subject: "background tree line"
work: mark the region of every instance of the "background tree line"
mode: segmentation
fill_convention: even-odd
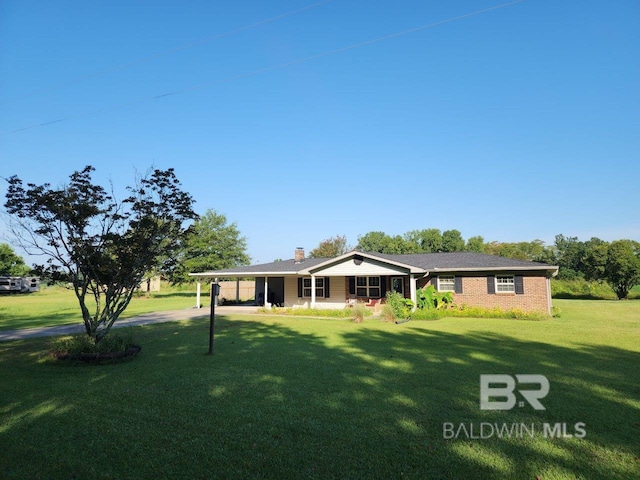
[[[557,279],[566,281],[579,280],[590,282],[607,282],[619,298],[627,298],[630,289],[635,285],[640,284],[640,242],[625,239],[608,242],[595,237],[583,242],[576,237],[568,237],[561,234],[556,236],[553,245],[545,245],[544,241],[537,239],[527,242],[486,242],[482,236],[474,236],[465,240],[459,231],[454,229],[441,232],[437,227],[419,230],[413,230],[401,235],[390,236],[380,231],[373,231],[358,237],[358,244],[354,247],[349,246],[345,236],[337,236],[324,240],[308,254],[311,258],[333,257],[343,254],[353,249],[375,253],[398,254],[456,252],[469,251],[550,264],[560,266]]]

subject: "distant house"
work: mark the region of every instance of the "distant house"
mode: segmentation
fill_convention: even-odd
[[[305,258],[303,249],[297,248],[294,259],[208,272],[194,273],[189,274],[199,279],[255,277],[255,299],[258,304],[279,305],[288,307],[303,306],[314,308],[344,308],[348,303],[384,298],[387,291],[396,291],[415,302],[417,297],[416,291],[429,283],[441,292],[452,292],[456,304],[489,308],[514,309],[551,313],[550,278],[557,274],[558,267],[545,264],[471,252],[412,254],[397,255],[352,251],[335,258]]]

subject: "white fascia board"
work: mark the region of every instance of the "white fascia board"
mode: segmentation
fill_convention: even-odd
[[[532,266],[528,267],[520,266],[505,266],[503,267],[483,267],[463,268],[459,267],[447,268],[432,268],[426,275],[430,273],[463,272],[480,272],[503,271],[515,272],[520,271],[545,271],[552,272],[554,276],[558,271],[558,266]]]
[[[245,276],[250,277],[273,276],[298,275],[296,271],[287,271],[286,272],[280,271],[276,272],[274,271],[270,272],[260,271],[247,271],[239,272],[230,271],[226,272],[210,272],[194,273],[190,273],[187,275],[194,277],[241,277]]]

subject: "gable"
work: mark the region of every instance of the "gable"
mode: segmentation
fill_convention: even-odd
[[[333,276],[369,276],[402,275],[409,273],[409,270],[400,266],[379,261],[369,258],[356,256],[343,259],[331,264],[321,266],[316,269],[309,269],[309,273],[316,275]]]

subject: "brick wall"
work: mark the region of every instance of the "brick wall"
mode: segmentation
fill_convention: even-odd
[[[462,276],[462,293],[453,293],[454,301],[458,305],[476,306],[486,308],[499,308],[504,310],[519,309],[525,311],[548,313],[548,303],[547,280],[545,276],[523,275],[524,294],[506,293],[497,293],[491,294],[487,293],[487,275],[480,276]],[[430,278],[418,281],[418,289],[430,283]]]

